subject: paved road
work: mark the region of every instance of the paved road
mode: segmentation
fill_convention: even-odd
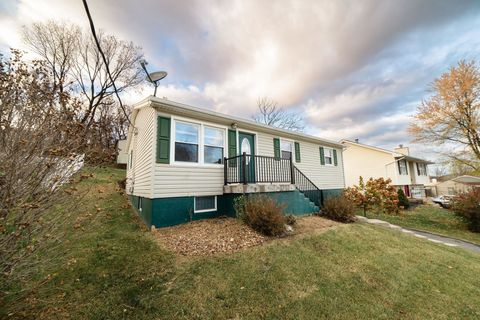
[[[415,237],[427,240],[432,242],[441,244],[452,247],[460,247],[475,252],[480,253],[480,246],[472,243],[452,238],[417,230],[405,228],[398,226],[382,220],[376,219],[369,219],[365,217],[361,216],[357,216],[357,221],[359,221],[382,226],[397,230],[406,234],[410,234]]]

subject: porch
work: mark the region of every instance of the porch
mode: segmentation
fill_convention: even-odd
[[[244,153],[243,154],[228,158],[224,157],[224,193],[234,194],[276,192],[285,192],[298,190],[306,198],[320,208],[324,198],[323,191],[316,186],[307,176],[296,167],[291,158],[281,158],[248,154]]]

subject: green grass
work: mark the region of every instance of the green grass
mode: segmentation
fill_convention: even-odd
[[[8,318],[66,319],[271,319],[471,319],[480,317],[480,276],[480,255],[431,243],[389,230],[364,224],[345,225],[324,233],[295,239],[272,241],[265,245],[234,254],[226,254],[210,257],[178,257],[158,247],[151,234],[142,228],[137,217],[125,205],[126,199],[114,189],[115,181],[124,174],[119,170],[94,169],[95,178],[83,183],[82,188],[90,190],[90,195],[78,204],[78,217],[86,217],[77,228],[71,227],[70,235],[59,252],[58,265],[54,270],[38,269],[38,276],[33,281],[44,283],[27,296],[15,295],[18,285],[9,284],[8,293],[4,298],[4,313],[15,312]]]
[[[469,230],[466,222],[460,217],[456,215],[450,210],[431,205],[423,205],[411,210],[402,211],[400,215],[392,215],[367,213],[367,217],[380,219],[404,227],[431,232],[439,234],[480,244],[480,233],[474,233]]]

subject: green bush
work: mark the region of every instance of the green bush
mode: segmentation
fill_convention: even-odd
[[[453,211],[458,215],[466,219],[469,225],[469,229],[474,232],[480,232],[480,189],[475,189],[467,193],[460,195],[454,199],[452,207]]]
[[[353,202],[348,199],[343,195],[326,199],[324,202],[321,210],[323,215],[333,220],[347,223],[349,222],[353,222],[355,217],[355,208]]]
[[[244,198],[244,202],[243,211],[237,212],[237,217],[240,217],[244,222],[255,230],[267,236],[279,236],[285,234],[285,227],[287,220],[283,213],[284,206],[279,205],[273,198],[263,195],[257,195]],[[239,200],[236,204],[240,208],[243,200]]]
[[[236,218],[243,220],[244,220],[245,215],[246,197],[245,195],[242,195],[233,199],[233,205],[235,213]]]
[[[403,190],[404,189],[399,188],[397,191],[398,197],[398,207],[404,207],[402,208],[407,209],[410,207],[410,203]]]

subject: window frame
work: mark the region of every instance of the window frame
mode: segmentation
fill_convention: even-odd
[[[287,159],[282,157],[282,151],[288,151],[282,149],[282,142],[286,142],[290,144],[291,146],[291,151],[290,149],[291,157],[290,159],[294,162],[295,162],[295,151],[294,140],[287,139],[279,137],[280,143],[280,158],[283,159]]]
[[[418,172],[418,176],[428,176],[427,171],[427,165],[424,163],[418,163],[417,161]]]
[[[194,199],[194,213],[198,213],[207,212],[217,211],[217,195],[207,195],[203,196],[195,196]],[[197,198],[201,198],[204,197],[214,197],[214,208],[205,209],[199,210],[196,209],[197,205]]]
[[[408,163],[406,159],[400,159],[402,160],[398,160],[397,162],[399,170],[398,169],[399,175],[405,176],[409,176]],[[404,163],[405,165],[404,170],[405,168],[405,172],[403,174],[402,172],[402,168],[400,164],[400,163]]]
[[[226,156],[228,127],[209,122],[203,121],[199,121],[194,119],[182,117],[175,116],[171,116],[171,124],[170,133],[171,137],[170,142],[170,158],[171,160],[170,165],[177,166],[209,167],[223,167],[223,158]],[[177,161],[175,160],[176,126],[177,122],[186,123],[198,126],[199,130],[198,141],[198,162],[193,162]],[[204,150],[205,146],[204,139],[204,127],[208,127],[216,129],[221,129],[223,132],[223,149],[222,162],[221,164],[213,163],[204,163]]]
[[[202,152],[204,164],[211,165],[211,164],[216,165],[223,165],[223,159],[225,156],[226,143],[225,138],[225,130],[221,128],[206,124],[202,126],[203,141],[202,139],[203,151],[204,152]],[[205,143],[205,129],[208,128],[223,131],[223,137],[222,146],[217,146]],[[219,163],[205,163],[205,147],[220,148],[222,148],[222,153],[221,162]]]
[[[325,166],[335,166],[334,161],[333,150],[335,149],[328,147],[323,147],[324,153],[324,158]],[[327,163],[327,150],[330,154],[330,157],[329,157],[331,160],[331,164]]]

